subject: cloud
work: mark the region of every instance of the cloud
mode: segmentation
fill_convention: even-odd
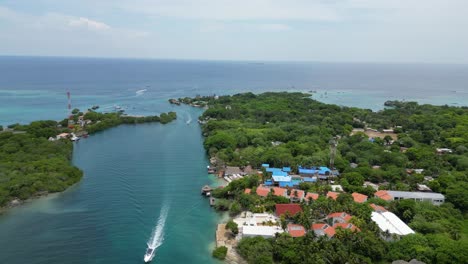
[[[195,1],[191,0],[162,0],[158,1],[146,0],[137,0],[133,1],[123,0],[116,3],[121,9],[131,12],[141,13],[156,17],[183,19],[217,20],[222,21],[257,20],[277,20],[332,21],[339,20],[339,14],[330,6],[321,1],[313,1],[293,0],[289,1],[277,0],[202,0]]]
[[[76,27],[85,28],[92,30],[98,30],[96,31],[104,30],[108,30],[112,28],[108,25],[104,23],[96,21],[84,17],[80,17],[78,18],[70,18],[69,21],[68,25],[72,27]]]

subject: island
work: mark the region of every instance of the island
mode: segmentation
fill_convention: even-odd
[[[199,118],[204,138],[204,146],[210,158],[209,172],[227,180],[225,186],[205,192],[216,211],[230,213],[229,221],[219,224],[216,233],[217,246],[213,252],[214,257],[233,263],[343,263],[409,263],[464,263],[468,258],[468,222],[466,218],[468,205],[468,107],[435,106],[413,102],[392,102],[391,107],[377,112],[370,110],[326,104],[313,100],[311,94],[282,92],[257,94],[245,93],[228,96],[210,96],[176,100],[181,103],[203,105],[208,109]]]
[[[82,178],[83,172],[71,164],[73,149],[73,142],[91,134],[123,124],[135,124],[153,122],[168,123],[177,118],[176,112],[163,113],[158,116],[129,116],[120,112],[114,113],[100,113],[90,109],[84,113],[77,109],[73,109],[69,117],[59,122],[51,120],[34,121],[27,125],[13,124],[4,129],[0,128],[0,208],[16,206],[31,198],[40,197],[52,193],[63,191],[77,182]]]

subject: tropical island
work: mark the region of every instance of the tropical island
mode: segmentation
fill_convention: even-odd
[[[377,112],[369,110],[325,104],[311,99],[311,94],[297,93],[244,93],[230,96],[210,96],[172,101],[189,104],[205,105],[207,109],[199,119],[205,139],[204,146],[211,159],[209,171],[226,179],[228,185],[209,191],[210,201],[216,210],[229,212],[231,218],[227,223],[218,225],[217,246],[213,252],[215,258],[233,260],[233,255],[240,255],[247,263],[390,263],[398,260],[402,263],[464,263],[468,258],[468,223],[467,219],[468,199],[468,107],[421,105],[414,102],[391,102],[390,108]]]
[[[43,196],[52,193],[63,191],[82,179],[83,172],[71,164],[73,149],[73,142],[81,137],[86,137],[91,134],[123,124],[135,124],[153,122],[168,123],[177,118],[175,112],[162,113],[161,115],[139,117],[126,115],[120,112],[112,113],[103,113],[97,112],[92,109],[81,113],[79,109],[73,109],[69,117],[59,122],[52,120],[34,121],[27,125],[13,124],[4,129],[0,126],[0,207],[9,207],[18,205],[31,198]]]

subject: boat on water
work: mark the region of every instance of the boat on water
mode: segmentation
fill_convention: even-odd
[[[153,260],[155,248],[148,246],[148,247],[145,254],[144,258],[144,262],[146,263],[151,262],[152,258]]]

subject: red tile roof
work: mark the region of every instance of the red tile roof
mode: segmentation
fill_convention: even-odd
[[[332,237],[335,235],[335,229],[327,224],[319,223],[318,224],[314,224],[313,223],[312,228],[314,231],[319,230],[321,229],[327,236],[331,238]]]
[[[360,203],[365,203],[363,202],[367,201],[368,196],[366,196],[366,195],[355,192],[353,193],[352,194],[353,198],[355,202]]]
[[[316,200],[318,199],[319,195],[320,194],[314,193],[307,193],[305,197],[305,200],[308,201],[311,199]]]
[[[287,195],[287,189],[278,187],[273,187],[274,195],[279,196],[283,196]]]
[[[373,209],[374,211],[379,212],[386,212],[387,210],[382,206],[381,206],[374,204],[370,204],[370,205]]]
[[[264,197],[266,197],[270,192],[270,188],[265,187],[261,186],[257,187],[256,191],[257,195]]]
[[[250,194],[251,193],[251,189],[247,188],[244,190],[245,195],[246,194]]]
[[[279,216],[280,216],[286,213],[287,212],[289,212],[289,215],[292,216],[298,213],[298,212],[302,212],[302,209],[299,204],[277,204],[275,205],[276,211],[276,215]]]
[[[389,194],[388,193],[386,190],[380,190],[376,192],[375,191],[374,195],[379,198],[387,201],[392,200],[393,200],[393,197]]]
[[[357,231],[356,230],[360,231],[356,226],[350,223],[337,223],[333,225],[333,228],[338,229],[336,228],[349,229],[353,231]]]
[[[293,237],[301,237],[305,235],[306,233],[306,231],[304,227],[300,225],[294,224],[288,224],[287,229],[289,234]]]
[[[334,212],[336,213],[332,213],[327,216],[327,219],[333,218],[331,219],[340,218],[347,222],[348,221],[353,217],[345,212]]]
[[[302,190],[294,189],[292,189],[290,195],[290,197],[294,197],[299,198],[299,199],[304,198],[304,193],[306,193]],[[295,194],[296,191],[297,193],[297,197],[293,194]]]
[[[338,197],[339,193],[335,192],[329,191],[326,196],[332,198],[334,200],[336,200]]]

